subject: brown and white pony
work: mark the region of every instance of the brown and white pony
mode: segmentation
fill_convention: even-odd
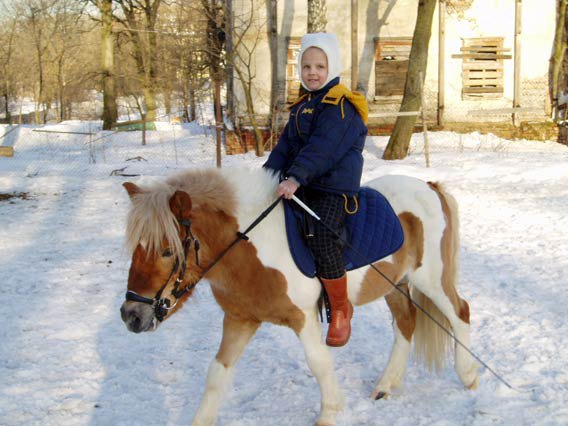
[[[128,283],[129,294],[121,309],[122,318],[131,332],[153,331],[161,321],[173,315],[192,294],[194,285],[203,277],[208,281],[217,302],[224,311],[223,334],[221,345],[209,368],[205,392],[193,421],[194,425],[214,425],[224,392],[230,384],[234,365],[263,321],[291,327],[303,345],[308,363],[321,388],[321,413],[317,425],[334,425],[337,413],[343,408],[343,397],[335,374],[333,360],[329,349],[323,342],[316,306],[321,287],[317,279],[306,278],[296,267],[287,249],[283,209],[281,204],[250,232],[248,241],[241,241],[226,252],[212,269],[205,271],[235,239],[276,197],[277,177],[262,169],[191,170],[172,176],[163,182],[141,187],[131,183],[124,184],[132,201],[128,217],[127,244],[133,254]],[[386,196],[401,220],[406,241],[396,253],[375,263],[378,268],[438,320],[452,329],[457,339],[469,348],[469,308],[467,302],[459,297],[456,287],[459,243],[457,206],[455,200],[438,184],[403,176],[386,176],[366,183]],[[366,304],[384,296],[392,313],[395,341],[388,364],[372,393],[373,398],[387,397],[402,381],[414,335],[416,351],[429,367],[441,367],[446,353],[447,335],[374,270],[368,266],[349,273],[349,297],[354,305]],[[472,389],[478,385],[477,365],[467,351],[456,344],[455,369],[465,387]],[[155,305],[157,298],[165,301],[158,310]],[[198,257],[196,251],[195,240],[199,241]]]

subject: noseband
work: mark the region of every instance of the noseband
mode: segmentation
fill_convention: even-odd
[[[142,296],[131,290],[126,291],[126,300],[148,304],[153,307],[156,319],[161,322],[166,316],[169,310],[173,309],[181,297],[193,289],[199,282],[221,258],[239,242],[242,240],[249,240],[247,234],[263,220],[278,204],[283,197],[279,197],[255,219],[251,225],[243,232],[237,232],[237,237],[219,254],[215,260],[202,271],[199,278],[193,283],[185,287],[180,289],[185,274],[189,252],[191,248],[191,242],[194,241],[196,263],[199,267],[199,257],[198,255],[200,246],[199,241],[195,238],[191,232],[191,221],[187,219],[178,222],[186,229],[186,237],[184,241],[184,255],[179,274],[175,281],[174,288],[170,294],[175,298],[173,303],[167,298],[162,298],[162,294],[164,290],[169,283],[172,276],[177,272],[179,265],[179,260],[176,261],[168,278],[164,284],[153,299]]]
[[[184,254],[180,269],[179,257],[175,262],[167,279],[153,299],[147,298],[131,290],[128,290],[125,297],[127,301],[133,301],[151,305],[153,307],[156,319],[161,322],[166,316],[168,311],[172,309],[176,306],[179,299],[186,293],[192,290],[202,278],[203,274],[193,283],[183,288],[180,288],[184,278],[187,266],[187,260],[191,247],[191,243],[193,242],[195,253],[196,263],[199,267],[199,252],[200,246],[199,241],[193,235],[191,231],[191,223],[189,219],[185,219],[179,222],[184,228],[186,232],[186,237],[183,244]],[[174,283],[174,287],[171,294],[175,299],[173,303],[166,297],[162,297],[163,292],[179,268],[179,273]]]

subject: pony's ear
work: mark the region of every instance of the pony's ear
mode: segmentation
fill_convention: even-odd
[[[132,197],[142,191],[140,189],[136,184],[130,182],[126,182],[122,184],[126,190],[127,191],[130,198],[132,198]]]
[[[177,190],[172,196],[169,201],[170,208],[175,216],[179,220],[189,219],[189,217],[192,206],[191,198],[186,192]]]

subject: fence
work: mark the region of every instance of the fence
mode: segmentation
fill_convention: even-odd
[[[0,155],[9,151],[15,156],[10,161],[25,165],[30,175],[36,175],[43,172],[53,173],[57,168],[65,169],[67,173],[81,175],[87,167],[98,173],[111,173],[116,170],[115,174],[132,174],[163,173],[163,168],[182,168],[186,166],[214,166],[216,145],[214,125],[207,123],[203,125],[194,123],[178,124],[166,122],[155,122],[156,130],[140,131],[103,131],[101,122],[84,122],[75,121],[38,127],[25,125],[12,127],[0,126]],[[146,145],[142,145],[143,136],[146,140]]]

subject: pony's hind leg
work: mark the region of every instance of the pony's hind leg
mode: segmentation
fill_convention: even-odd
[[[343,397],[337,380],[335,375],[333,359],[327,346],[323,345],[321,330],[321,326],[318,319],[316,309],[309,312],[305,311],[305,323],[303,328],[298,334],[299,338],[303,345],[308,365],[319,384],[321,393],[321,414],[316,424],[319,426],[328,426],[335,425],[335,420],[337,413],[343,409]]]
[[[198,409],[191,425],[198,426],[213,425],[217,416],[222,397],[226,389],[230,384],[232,379],[234,366],[261,323],[242,321],[233,317],[228,314],[225,314],[223,325],[223,335],[221,344],[218,352],[215,358],[211,363],[208,372],[205,391]]]
[[[466,349],[460,345],[456,343],[456,347],[455,351],[456,361],[455,368],[457,373],[465,387],[473,390],[478,387],[478,366],[476,362]],[[452,325],[456,337],[466,348],[470,349],[470,332],[469,309],[468,303],[464,299],[460,299],[460,311]]]
[[[460,298],[456,291],[455,298],[456,302],[452,311],[446,315],[452,327],[455,337],[462,345],[455,343],[455,369],[461,381],[465,387],[472,390],[477,388],[478,384],[478,366],[475,360],[465,348],[470,349],[470,318],[469,305],[465,300]]]
[[[454,287],[445,286],[444,288],[427,296],[416,289],[413,293],[414,299],[442,324],[446,327],[451,326],[455,339],[463,344],[463,346],[455,342],[455,370],[464,386],[472,390],[478,387],[478,366],[474,359],[465,348],[470,348],[470,332],[469,305],[465,300],[460,298]],[[419,311],[418,316],[419,325],[415,343],[418,355],[420,355],[420,347],[437,342],[441,344],[449,339],[448,335],[436,324]],[[440,368],[437,362],[432,362],[432,355],[427,355],[426,358],[430,367]],[[438,356],[443,356],[444,349],[437,349]],[[426,349],[423,353],[429,353]]]
[[[393,389],[398,388],[401,383],[405,373],[411,346],[412,336],[414,332],[416,317],[416,309],[405,296],[395,289],[385,296],[388,306],[391,311],[393,318],[394,342],[389,361],[383,375],[377,383],[372,394],[373,399],[379,399],[388,397]],[[402,283],[398,285],[398,288],[408,295],[408,283]]]

